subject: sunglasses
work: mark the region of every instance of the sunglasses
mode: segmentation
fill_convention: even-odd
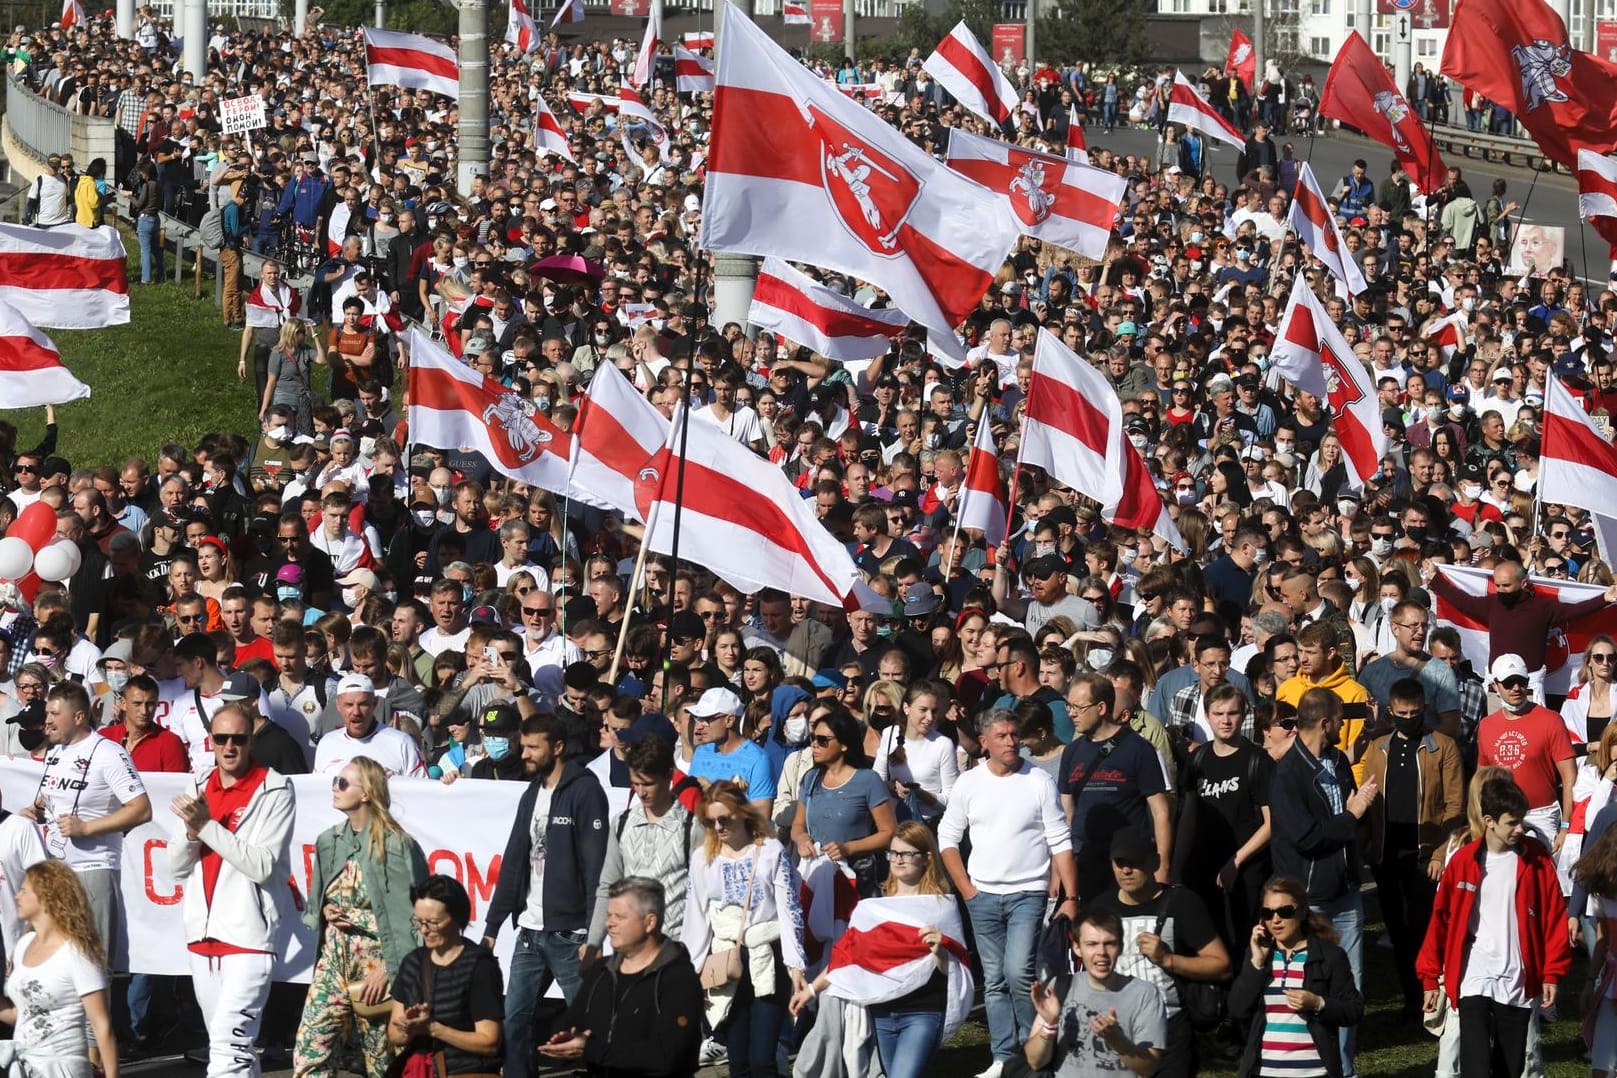
[[[340,775],[333,778],[332,783],[332,789],[339,791],[345,791],[349,789],[352,784],[346,777]]]
[[[725,815],[717,817],[710,817],[709,821],[715,830],[728,830],[734,823],[734,817],[730,815]]]
[[[1298,907],[1293,903],[1275,907],[1264,907],[1260,910],[1264,920],[1278,919],[1289,920],[1295,918],[1298,912]]]
[[[38,469],[35,465],[18,464],[14,466],[14,472],[21,473],[37,473]]]
[[[1518,689],[1526,689],[1529,683],[1528,679],[1519,677],[1513,677],[1505,680],[1500,683],[1503,688],[1515,690]]]
[[[536,607],[522,606],[522,614],[535,617],[546,616],[554,615],[554,607]]]
[[[815,747],[827,747],[835,743],[836,739],[828,735],[813,735],[810,740]]]
[[[1589,656],[1590,662],[1606,663],[1610,663],[1617,657],[1617,653],[1593,653]]]
[[[227,745],[246,746],[251,742],[251,733],[217,733],[209,735],[212,742],[217,745]]]
[[[204,614],[190,614],[186,615],[176,614],[176,621],[180,623],[193,623],[203,621],[205,616]]]

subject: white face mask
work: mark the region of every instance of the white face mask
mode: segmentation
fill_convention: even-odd
[[[412,515],[417,525],[423,528],[430,527],[436,520],[436,513],[431,510],[414,510]]]
[[[452,492],[452,488],[445,486],[432,486],[431,488],[440,505],[445,507],[449,504]]]
[[[783,731],[786,741],[792,744],[799,744],[806,740],[809,730],[809,719],[805,716],[793,716],[785,719]]]
[[[1461,306],[1464,311],[1469,312],[1473,311],[1476,305],[1476,299],[1473,295],[1462,298]]]
[[[1138,555],[1138,548],[1131,546],[1125,546],[1119,550],[1119,560],[1125,566],[1131,566],[1136,562]]]
[[[452,261],[454,266],[457,268],[465,268],[469,263],[469,258],[462,256],[455,256]]]
[[[1107,648],[1092,648],[1088,651],[1086,662],[1092,671],[1102,671],[1109,667],[1114,657],[1114,650]]]
[[[1466,406],[1459,404],[1451,404],[1448,409],[1449,415],[1456,419],[1462,418],[1465,414],[1466,410]]]
[[[1295,451],[1295,442],[1290,440],[1282,441],[1278,439],[1275,443],[1275,449],[1276,453],[1291,453]]]
[[[1147,449],[1148,443],[1148,439],[1146,435],[1141,433],[1129,434],[1129,440],[1137,450],[1143,452]]]
[[[266,440],[276,444],[282,444],[289,440],[290,436],[290,431],[284,426],[271,429],[265,433]]]
[[[1391,597],[1384,597],[1379,600],[1380,606],[1384,613],[1390,614],[1399,601],[1395,598]]]
[[[1484,490],[1480,484],[1462,484],[1460,490],[1463,498],[1469,501],[1478,499]]]
[[[1350,590],[1356,594],[1360,591],[1363,585],[1363,578],[1348,578],[1344,577],[1343,581]]]
[[[1355,513],[1357,509],[1357,504],[1350,501],[1342,501],[1338,503],[1337,508],[1339,515],[1346,517],[1352,517]]]
[[[360,600],[359,589],[351,587],[342,589],[342,602],[349,610],[353,610],[357,608]]]
[[[1390,554],[1394,547],[1394,541],[1390,538],[1381,538],[1377,539],[1373,539],[1371,545],[1372,553],[1379,557],[1384,557]]]

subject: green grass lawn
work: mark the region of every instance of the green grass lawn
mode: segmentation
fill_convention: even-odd
[[[244,385],[235,375],[241,333],[225,330],[214,297],[213,281],[204,278],[202,299],[194,298],[189,268],[184,284],[131,285],[131,322],[125,326],[93,331],[47,330],[68,368],[93,391],[90,399],[58,406],[59,452],[74,468],[119,464],[132,453],[154,460],[159,445],[173,440],[193,447],[204,433],[234,430],[251,439],[256,438],[256,408],[250,382]],[[19,447],[36,445],[44,430],[43,408],[0,412],[19,427]],[[138,244],[126,229],[125,243],[132,256],[130,279],[138,282]]]

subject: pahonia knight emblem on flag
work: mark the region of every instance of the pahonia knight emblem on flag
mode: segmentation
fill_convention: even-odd
[[[1545,102],[1567,102],[1569,97],[1556,80],[1569,74],[1571,70],[1570,46],[1564,41],[1558,44],[1540,37],[1527,44],[1519,44],[1512,47],[1511,56],[1518,66],[1527,110],[1532,111]]]
[[[905,167],[861,138],[811,103],[807,107],[811,127],[821,143],[822,182],[846,228],[877,256],[890,257],[900,254],[898,233],[918,200],[923,184]]]
[[[525,464],[537,457],[545,445],[552,440],[552,434],[542,430],[534,421],[528,409],[530,405],[515,394],[507,392],[502,394],[496,402],[486,407],[481,418],[489,428],[491,434],[500,433],[519,462]]]
[[[1030,158],[1024,162],[1009,184],[1009,188],[1017,197],[1011,198],[1011,205],[1018,218],[1028,225],[1038,224],[1048,218],[1056,201],[1056,193],[1046,188],[1047,177],[1044,162],[1035,158]]]

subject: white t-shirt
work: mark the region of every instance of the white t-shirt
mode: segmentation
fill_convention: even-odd
[[[323,736],[316,746],[313,773],[321,775],[336,775],[351,760],[357,757],[368,757],[382,766],[390,776],[425,777],[426,771],[418,746],[407,734],[378,722],[370,735],[364,738],[353,738],[343,726]]]
[[[28,929],[16,911],[15,896],[27,868],[46,859],[46,852],[37,826],[23,816],[13,813],[0,820],[0,936],[4,941],[6,955],[15,956],[19,939]]]
[[[117,832],[71,839],[61,834],[56,820],[64,814],[75,814],[84,819],[99,819],[148,792],[124,747],[91,731],[72,744],[53,746],[47,754],[39,792],[45,803],[46,846],[48,853],[76,870],[120,868],[123,836]]]
[[[437,625],[430,627],[421,634],[418,641],[423,650],[435,658],[446,651],[463,652],[470,632],[470,625],[456,634],[445,634]]]
[[[36,937],[31,931],[18,941],[13,967],[5,985],[6,996],[15,1003],[18,1013],[14,1036],[18,1045],[33,1053],[58,1060],[74,1068],[71,1073],[77,1075],[80,1061],[85,1078],[90,1076],[84,996],[107,988],[106,973],[70,941],[63,942],[51,956],[34,966],[26,961]]]
[[[531,562],[509,567],[501,561],[494,564],[496,583],[499,588],[505,588],[512,576],[519,572],[526,572],[533,576],[538,590],[547,592],[551,589],[547,571],[541,566]]]
[[[1458,997],[1481,996],[1509,1006],[1524,1007],[1530,1004],[1525,987],[1516,911],[1516,892],[1519,856],[1513,849],[1498,854],[1486,853],[1481,882],[1468,927],[1471,947],[1458,993]]]
[[[747,406],[736,406],[728,417],[722,418],[718,417],[713,410],[713,405],[708,405],[696,410],[693,415],[703,419],[724,432],[731,438],[746,446],[763,440],[763,434],[756,411]]]
[[[530,851],[529,860],[530,882],[525,909],[518,917],[518,927],[539,931],[544,929],[543,903],[544,877],[546,857],[546,839],[554,789],[545,783],[539,783],[532,814],[529,821],[530,833]]]
[[[229,702],[219,697],[202,693],[198,690],[186,689],[174,702],[168,714],[166,726],[185,743],[192,773],[199,776],[210,773],[216,765],[210,734],[212,718]],[[259,714],[270,715],[270,699],[260,690],[257,706]],[[200,700],[201,712],[197,709]]]

